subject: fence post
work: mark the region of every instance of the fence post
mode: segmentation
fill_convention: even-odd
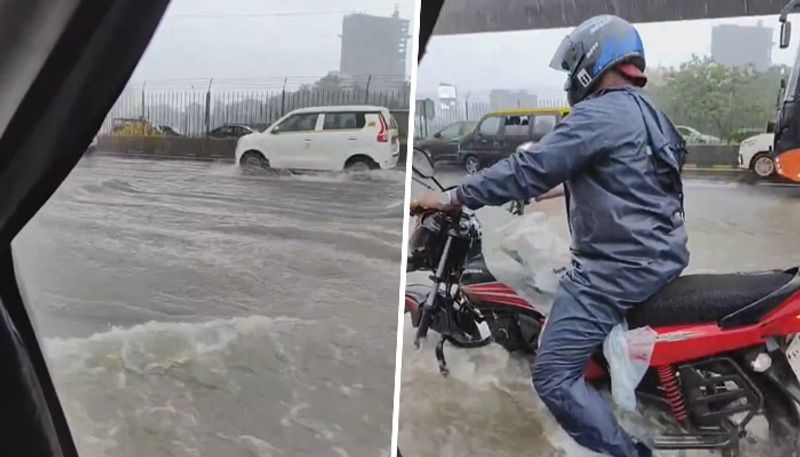
[[[211,78],[208,86],[206,94],[205,107],[205,138],[207,139],[209,135],[210,131],[211,93],[211,87],[213,83],[213,78]]]
[[[423,112],[424,130],[424,134],[426,138],[428,135],[428,125],[427,106],[426,99],[424,99],[423,102]]]
[[[369,104],[369,92],[372,76],[373,75],[369,75],[368,80],[366,85],[365,94],[365,104]]]
[[[732,85],[730,98],[729,105],[729,132],[727,136],[729,139],[734,130],[733,123],[733,106],[735,97],[736,83],[735,79]],[[723,136],[721,131],[719,136]]]
[[[285,78],[282,91],[281,107],[281,111],[280,116],[281,118],[285,113],[285,108],[286,90],[286,86],[289,78]]]
[[[141,120],[140,125],[142,130],[141,134],[145,136],[145,126],[144,122],[146,117],[145,94],[146,83],[146,79],[143,83],[141,95]]]
[[[465,120],[469,120],[470,119],[469,114],[469,100],[471,93],[472,92],[468,92],[466,95],[465,100]]]

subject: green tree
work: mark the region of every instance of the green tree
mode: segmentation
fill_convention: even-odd
[[[774,67],[765,72],[759,72],[751,67],[732,67],[719,64],[707,57],[703,58],[693,56],[691,60],[680,65],[678,69],[672,70],[665,75],[665,84],[655,87],[649,91],[676,124],[689,125],[701,131],[727,139],[740,128],[764,128],[768,120],[774,119],[776,98],[783,67]]]

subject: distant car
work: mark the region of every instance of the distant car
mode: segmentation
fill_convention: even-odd
[[[437,132],[427,139],[415,140],[414,146],[428,153],[434,162],[454,161],[458,160],[458,143],[463,137],[473,131],[478,122],[476,121],[461,121],[452,124]]]
[[[570,113],[569,107],[556,108],[530,109],[494,112],[488,114],[481,119],[476,127],[458,143],[458,159],[463,165],[468,174],[473,174],[482,168],[493,164],[513,154],[521,144],[529,142],[537,142],[548,133],[553,130],[558,122]]]
[[[762,133],[751,137],[741,142],[738,155],[739,167],[751,171],[761,178],[766,178],[774,174],[775,170],[775,165],[772,156],[774,137],[774,133]]]
[[[159,125],[155,128],[163,135],[166,136],[181,136],[181,134],[175,130],[175,129],[168,125]]]
[[[239,124],[229,124],[217,127],[209,132],[209,137],[214,138],[239,138],[245,135],[251,134],[257,131],[248,126]]]
[[[360,105],[356,106],[332,106],[298,109],[287,114],[262,132],[245,135],[238,140],[235,152],[236,163],[242,166],[268,167],[281,169],[336,170],[363,171],[381,168],[392,168],[396,166],[400,150],[398,124],[387,108]]]
[[[676,128],[688,145],[689,144],[724,144],[725,142],[719,138],[711,135],[704,134],[693,128],[692,127],[679,125]]]
[[[112,121],[112,136],[163,136],[164,133],[145,119],[135,118],[114,118]]]
[[[741,128],[737,130],[728,136],[728,144],[741,144],[745,140],[752,137],[766,132],[766,131],[762,128]],[[770,132],[767,129],[766,133]]]

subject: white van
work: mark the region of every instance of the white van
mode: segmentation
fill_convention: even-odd
[[[242,166],[254,166],[287,169],[364,171],[374,169],[395,167],[398,161],[400,146],[398,125],[388,109],[376,106],[328,106],[299,109],[290,112],[263,131],[243,136],[238,140],[235,152],[236,163]]]

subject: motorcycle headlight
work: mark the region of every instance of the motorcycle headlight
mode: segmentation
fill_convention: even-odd
[[[407,263],[407,271],[428,270],[435,270],[441,257],[444,245],[444,240],[445,234],[442,230],[441,214],[434,213],[426,215],[420,217],[415,228],[409,237],[409,241]]]

